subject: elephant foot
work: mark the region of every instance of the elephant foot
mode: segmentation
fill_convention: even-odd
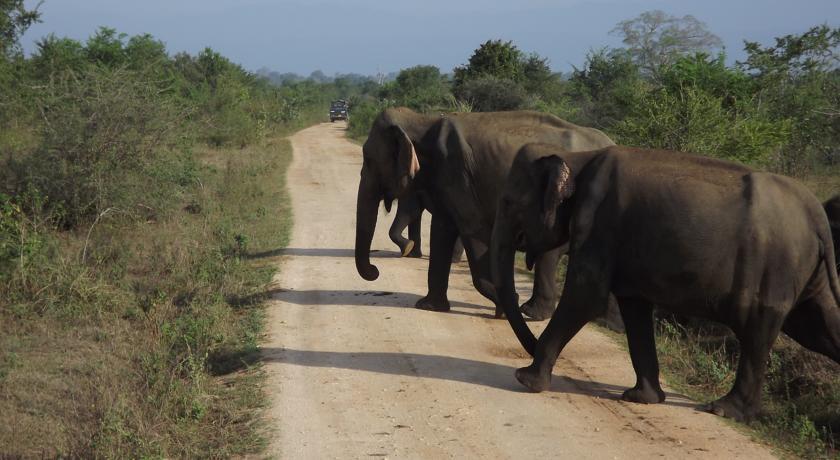
[[[636,386],[625,391],[622,395],[621,399],[625,401],[644,404],[654,404],[663,402],[666,398],[665,393],[658,386],[654,388],[653,386],[645,384],[639,385],[638,383]]]
[[[532,297],[520,307],[521,312],[532,319],[540,321],[548,319],[552,316],[556,305],[553,302],[541,300],[536,300]]]
[[[706,410],[716,415],[733,419],[739,422],[749,422],[759,415],[760,409],[759,404],[749,405],[743,402],[741,398],[730,395],[727,395],[707,405]]]
[[[533,364],[530,366],[521,368],[516,370],[515,375],[517,380],[531,391],[537,393],[547,390],[550,386],[551,375],[543,375]]]
[[[410,240],[408,240],[402,248],[402,257],[409,257],[411,253],[415,247],[415,245],[414,241]]]
[[[420,299],[416,302],[415,307],[419,309],[424,310],[440,312],[445,312],[450,311],[451,307],[449,301],[445,298],[441,300],[432,299],[431,297],[427,296]]]

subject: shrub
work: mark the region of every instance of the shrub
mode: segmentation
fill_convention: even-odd
[[[531,108],[535,106],[535,101],[524,89],[521,85],[511,80],[503,79],[488,75],[468,80],[458,90],[458,98],[468,102],[474,111],[484,112],[491,111],[501,111]]]

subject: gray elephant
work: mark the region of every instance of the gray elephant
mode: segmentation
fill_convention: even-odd
[[[421,244],[422,242],[421,231],[423,211],[433,212],[430,199],[421,192],[407,193],[399,199],[396,214],[389,231],[389,237],[400,249],[402,257],[422,258]],[[461,262],[464,250],[460,238],[456,240],[451,259],[452,263]],[[403,232],[408,228],[408,238],[403,237]]]
[[[417,308],[448,312],[450,306],[447,296],[450,260],[456,238],[461,235],[474,285],[482,295],[495,302],[495,290],[492,284],[488,251],[499,191],[517,152],[526,143],[538,140],[566,151],[587,150],[615,144],[598,130],[577,126],[550,115],[527,111],[488,113],[457,113],[441,115],[419,114],[404,108],[384,110],[374,122],[363,148],[364,157],[358,194],[355,253],[357,270],[365,280],[375,280],[380,272],[370,263],[369,252],[377,217],[379,202],[384,200],[386,209],[390,210],[392,201],[418,191],[426,193],[433,207],[427,295],[417,301]],[[533,297],[522,306],[527,315],[537,318],[547,317],[554,308],[557,296],[554,277],[560,253],[554,250],[541,255],[536,265]],[[501,316],[501,309],[497,306],[496,315]]]
[[[653,305],[680,314],[707,318],[730,326],[739,341],[741,353],[732,391],[709,405],[712,413],[746,421],[758,414],[768,354],[780,330],[807,348],[823,354],[840,363],[840,290],[829,223],[820,203],[808,189],[793,179],[702,156],[674,152],[613,147],[585,153],[563,153],[548,145],[528,145],[518,154],[500,199],[492,240],[493,272],[499,299],[521,343],[535,358],[530,366],[517,370],[515,378],[534,392],[549,388],[552,368],[561,350],[582,326],[604,310],[611,293],[617,298],[626,329],[631,359],[638,381],[622,395],[624,400],[656,404],[666,398],[660,387],[652,318]],[[569,263],[563,295],[546,329],[537,341],[517,312],[512,271],[514,249],[523,239],[529,265],[535,255],[569,243]]]

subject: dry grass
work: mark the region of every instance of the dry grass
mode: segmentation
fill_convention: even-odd
[[[265,403],[255,349],[262,327],[261,297],[274,269],[247,261],[247,253],[276,250],[286,245],[291,221],[285,188],[285,171],[292,154],[288,141],[277,137],[243,149],[197,149],[193,154],[189,181],[171,189],[169,204],[127,214],[115,213],[103,217],[93,228],[86,226],[75,233],[40,232],[38,245],[12,273],[4,273],[0,299],[0,456],[49,457],[220,457],[259,452],[265,444],[258,409]]]

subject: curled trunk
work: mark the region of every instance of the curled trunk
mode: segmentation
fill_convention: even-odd
[[[491,260],[494,284],[496,289],[497,301],[501,306],[516,336],[526,351],[533,357],[535,351],[537,340],[527,325],[519,308],[517,295],[515,291],[514,278],[514,260],[515,252],[514,237],[511,227],[501,211],[497,216],[493,231],[491,246]]]

